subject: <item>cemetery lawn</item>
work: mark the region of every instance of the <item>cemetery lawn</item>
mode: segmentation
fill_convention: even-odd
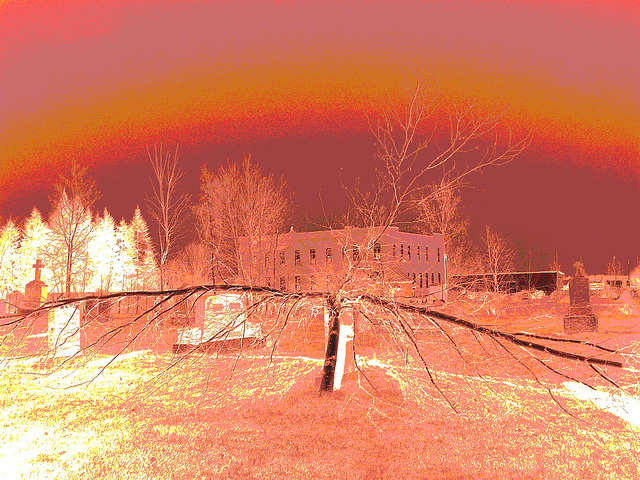
[[[0,376],[1,419],[0,426],[0,463],[3,479],[271,479],[294,478],[513,479],[636,479],[640,477],[640,428],[575,397],[561,383],[550,391],[531,380],[519,377],[470,376],[434,369],[440,389],[457,408],[457,414],[431,385],[417,363],[406,368],[393,358],[369,358],[363,369],[370,381],[361,376],[346,382],[342,391],[319,395],[315,383],[322,362],[316,359],[281,357],[271,359],[258,355],[186,358],[167,372],[166,368],[172,357],[137,351],[116,361],[95,379],[109,357],[97,357],[87,362],[73,362],[51,375],[41,376],[38,363],[17,362],[4,367]],[[89,379],[94,381],[79,387],[71,387]]]

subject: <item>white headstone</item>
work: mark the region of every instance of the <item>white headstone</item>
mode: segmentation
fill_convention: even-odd
[[[257,332],[254,331],[254,327],[248,324],[242,295],[233,293],[227,293],[210,296],[206,298],[204,310],[204,326],[202,336],[202,341],[236,339],[256,336]]]
[[[80,350],[80,310],[75,306],[65,306],[52,309],[49,314],[49,328],[48,332],[49,340],[49,345],[54,355],[58,357],[68,357],[77,354]]]

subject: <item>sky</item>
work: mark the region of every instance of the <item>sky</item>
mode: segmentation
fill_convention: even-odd
[[[267,1],[9,1],[0,2],[0,217],[22,219],[35,207],[48,214],[53,184],[73,159],[87,165],[103,195],[97,207],[107,207],[114,216],[130,219],[137,204],[144,205],[149,188],[147,149],[158,143],[179,150],[187,187],[197,200],[199,170],[204,163],[211,169],[249,154],[268,172],[284,176],[293,190],[300,217],[316,218],[324,207],[337,212],[345,206],[339,183],[371,175],[375,148],[368,122],[387,106],[397,104],[413,81],[420,78],[433,89],[439,112],[472,102],[482,112],[500,110],[504,131],[531,138],[529,148],[508,165],[487,169],[463,193],[466,213],[478,231],[487,223],[512,243],[521,262],[545,269],[556,250],[564,271],[573,273],[572,263],[582,257],[588,273],[605,271],[612,257],[635,266],[640,250],[640,132],[640,8],[638,1],[527,0],[319,2]]]

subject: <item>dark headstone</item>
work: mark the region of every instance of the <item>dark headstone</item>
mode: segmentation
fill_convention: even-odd
[[[593,314],[590,303],[590,287],[588,278],[581,262],[577,262],[574,266],[576,267],[576,274],[569,283],[569,287],[570,305],[568,314],[564,318],[564,331],[567,333],[590,332],[597,331],[598,326],[597,317]]]

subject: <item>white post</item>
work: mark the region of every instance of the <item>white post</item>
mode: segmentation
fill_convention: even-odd
[[[340,388],[345,369],[345,364],[349,361],[346,357],[349,353],[347,347],[347,343],[353,339],[353,326],[341,324],[338,343],[338,348],[335,371],[334,378],[334,384],[333,389],[337,390]]]
[[[445,280],[444,285],[444,289],[441,296],[442,296],[442,301],[445,301],[444,294],[444,292],[448,292],[448,257],[446,253],[444,255],[444,278]]]

